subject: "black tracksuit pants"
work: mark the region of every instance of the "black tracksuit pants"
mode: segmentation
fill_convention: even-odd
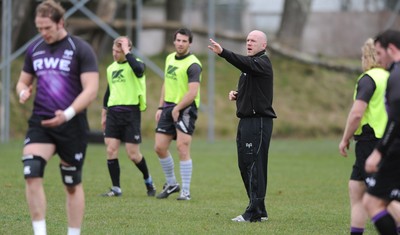
[[[267,216],[264,199],[265,199],[267,188],[268,153],[273,125],[273,120],[269,117],[252,117],[250,118],[241,118],[238,125],[237,136],[236,140],[237,144],[238,164],[243,182],[249,199],[249,204],[244,214],[242,215],[244,219],[253,221],[257,220],[261,217]]]

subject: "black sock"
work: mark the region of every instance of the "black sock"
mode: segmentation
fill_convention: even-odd
[[[146,162],[144,156],[143,156],[142,160],[138,163],[136,164],[135,162],[136,167],[143,173],[143,179],[145,180],[149,178],[149,173]]]
[[[385,210],[376,215],[371,219],[379,233],[381,234],[390,235],[397,235],[397,228],[394,220],[392,216]]]
[[[114,159],[110,160],[107,160],[107,163],[110,176],[112,181],[112,185],[115,186],[120,187],[120,168],[118,159]]]

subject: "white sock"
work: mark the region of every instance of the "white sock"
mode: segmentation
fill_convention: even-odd
[[[174,163],[173,159],[171,155],[169,155],[169,156],[163,159],[159,158],[163,171],[166,177],[167,182],[169,185],[173,185],[176,184],[176,178],[174,172]]]
[[[74,228],[68,227],[68,231],[67,235],[80,235],[81,229],[79,228]]]
[[[192,172],[192,167],[193,169],[192,163],[192,159],[185,161],[180,161],[180,172],[182,180],[182,191],[190,192],[190,187]]]
[[[44,219],[43,220],[33,221],[32,222],[33,229],[34,231],[34,235],[46,235],[46,223]]]

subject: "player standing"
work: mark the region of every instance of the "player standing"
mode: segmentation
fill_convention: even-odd
[[[69,34],[64,27],[64,16],[65,10],[58,4],[51,0],[46,0],[36,7],[35,25],[42,38],[33,42],[27,49],[25,60],[16,88],[20,103],[24,103],[31,97],[33,84],[36,79],[36,91],[32,115],[29,120],[29,126],[24,143],[23,156],[24,173],[26,185],[26,196],[31,216],[34,234],[46,234],[46,199],[43,184],[43,179],[46,163],[57,153],[60,158],[60,169],[63,182],[65,186],[68,223],[68,235],[74,235],[79,234],[84,214],[84,193],[82,183],[82,168],[86,154],[88,125],[86,114],[86,109],[97,96],[99,77],[96,57],[90,45],[83,40]]]
[[[142,141],[141,134],[141,111],[146,110],[146,98],[145,67],[144,63],[134,57],[130,52],[132,48],[132,43],[126,36],[122,36],[115,39],[112,50],[114,61],[107,69],[107,74],[108,86],[104,97],[102,115],[102,126],[104,131],[105,141],[107,148],[107,164],[109,172],[113,185],[109,192],[102,195],[105,196],[120,196],[122,192],[120,185],[120,168],[118,158],[118,152],[121,141],[125,142],[126,151],[129,157],[140,171],[142,172],[147,191],[148,196],[154,196],[156,191],[144,157],[140,151],[139,145]]]
[[[197,114],[200,103],[200,86],[202,66],[200,62],[195,55],[191,53],[189,49],[193,39],[192,33],[189,29],[183,28],[176,31],[174,35],[174,41],[175,51],[167,56],[165,63],[165,77],[158,108],[156,115],[157,125],[155,139],[155,149],[166,178],[166,182],[161,193],[156,197],[160,199],[166,198],[171,194],[180,191],[180,187],[176,180],[174,172],[174,162],[170,152],[168,150],[172,140],[176,139],[176,143],[180,161],[180,172],[182,180],[182,191],[177,200],[191,200],[190,187],[192,172],[192,160],[190,154],[190,148],[192,140],[192,135],[194,131],[197,118]]]

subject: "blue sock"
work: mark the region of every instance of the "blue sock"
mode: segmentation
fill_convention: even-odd
[[[149,176],[146,180],[145,178],[145,183],[148,184],[154,183],[152,182],[152,178],[150,174]]]

